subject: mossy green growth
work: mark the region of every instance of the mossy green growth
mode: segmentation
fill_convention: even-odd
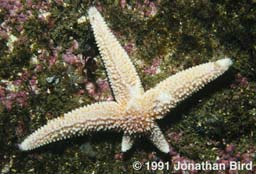
[[[128,1],[123,10],[119,2],[79,1],[64,1],[63,5],[51,0],[51,5],[44,7],[51,15],[46,21],[37,19],[41,11],[25,5],[25,10],[31,10],[33,15],[24,22],[22,32],[13,29],[13,34],[19,39],[24,38],[24,45],[18,41],[14,43],[14,50],[10,52],[6,44],[7,40],[0,38],[0,80],[14,81],[19,78],[18,72],[28,71],[30,75],[28,80],[21,83],[21,89],[29,91],[28,104],[24,107],[15,105],[9,111],[0,103],[0,172],[5,173],[120,173],[153,173],[144,168],[140,171],[134,171],[131,164],[135,161],[166,160],[170,162],[171,158],[157,152],[154,159],[150,158],[151,152],[156,150],[153,146],[143,140],[138,142],[125,160],[119,160],[121,134],[113,133],[100,133],[55,143],[31,152],[21,152],[17,147],[17,143],[21,142],[26,136],[50,120],[80,106],[96,102],[89,94],[77,95],[80,90],[85,90],[84,81],[88,80],[95,84],[98,78],[106,78],[104,68],[99,60],[99,53],[95,43],[93,34],[88,21],[78,25],[77,20],[82,16],[86,16],[86,12],[89,6],[96,5],[102,10],[102,14],[112,30],[123,45],[130,43],[135,44],[130,54],[145,88],[149,89],[168,76],[186,68],[225,56],[230,56],[234,63],[229,72],[186,101],[170,112],[163,121],[158,122],[168,140],[175,150],[183,156],[196,161],[215,161],[219,155],[219,151],[224,150],[227,144],[235,144],[237,153],[244,153],[255,147],[256,108],[256,63],[254,58],[256,53],[255,43],[256,33],[255,24],[256,16],[253,2],[231,1],[172,1],[162,0],[156,7],[157,11],[155,15],[149,16],[143,15],[147,5],[142,9],[133,1]],[[73,54],[83,54],[83,59],[90,58],[84,66],[65,64],[62,56],[72,45],[73,39],[79,43],[79,47]],[[151,65],[155,58],[160,59],[159,72],[152,75],[147,74],[144,70]],[[39,93],[34,93],[29,90],[29,79],[35,75],[38,82]],[[0,22],[6,21],[8,13],[0,9]],[[55,64],[48,66],[55,49],[58,49]],[[31,57],[43,55],[37,64],[31,64]],[[174,141],[171,133],[176,133],[180,136]],[[35,5],[41,6],[39,1],[33,1]],[[36,70],[38,64],[41,65],[41,70]],[[8,24],[14,28],[18,24]],[[253,163],[256,163],[254,151]],[[237,79],[238,74],[243,78]],[[142,5],[145,1],[138,1]]]

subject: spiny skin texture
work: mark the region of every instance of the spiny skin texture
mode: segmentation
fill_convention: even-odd
[[[96,8],[90,8],[88,14],[89,12],[89,17],[93,30],[95,36],[96,42],[100,51],[101,56],[107,70],[107,74],[110,80],[110,84],[114,94],[115,99],[117,102],[125,104],[129,101],[129,99],[133,97],[133,95],[141,95],[144,91],[142,87],[140,79],[135,69],[126,52],[122,47],[110,30],[107,26],[104,20],[97,10]]]
[[[89,132],[105,130],[114,130],[123,133],[122,146],[122,151],[125,152],[132,147],[135,138],[143,135],[147,136],[160,151],[167,153],[169,152],[169,146],[155,120],[163,117],[169,110],[173,108],[181,101],[200,89],[206,84],[215,79],[222,74],[231,66],[232,62],[229,58],[221,59],[215,62],[211,62],[199,65],[180,72],[159,83],[156,87],[145,92],[142,87],[141,82],[133,65],[125,51],[111,32],[100,14],[95,7],[89,8],[89,17],[98,47],[107,71],[110,83],[115,99],[115,101],[98,103],[76,109],[66,114],[62,117],[57,118],[50,121],[44,126],[40,128],[25,139],[19,146],[21,150],[31,150],[46,144],[77,135],[82,135]]]

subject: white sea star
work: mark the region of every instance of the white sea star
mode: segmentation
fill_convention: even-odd
[[[76,109],[48,122],[46,125],[40,128],[26,138],[18,147],[22,150],[31,150],[46,144],[77,135],[82,135],[89,132],[104,130],[115,130],[123,133],[122,146],[121,150],[125,152],[132,147],[135,138],[144,135],[148,137],[159,150],[165,153],[169,153],[169,146],[160,129],[156,123],[156,119],[161,119],[170,109],[175,107],[178,103],[200,89],[206,84],[213,80],[226,71],[232,63],[228,57],[220,60],[199,65],[180,72],[157,84],[154,88],[144,92],[140,79],[133,65],[125,51],[107,26],[104,20],[96,8],[92,7],[88,11],[90,21],[101,56],[104,63],[112,90],[114,95],[115,101],[97,103]]]

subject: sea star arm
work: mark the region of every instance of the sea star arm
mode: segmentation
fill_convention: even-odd
[[[116,38],[111,32],[101,15],[95,7],[91,7],[88,12],[89,16],[90,22],[92,26],[96,41],[98,47],[103,61],[104,62],[107,73],[110,83],[111,88],[114,94],[115,100],[120,103],[127,103],[133,96],[137,96],[143,94],[143,89],[138,75],[136,71],[134,66],[130,60],[129,57]]]
[[[220,60],[199,65],[180,72],[174,75],[159,83],[155,88],[151,89],[144,94],[142,98],[143,105],[147,106],[148,110],[152,115],[158,119],[162,118],[170,109],[175,107],[177,103],[183,100],[206,85],[206,84],[215,79],[222,74],[231,66],[232,62],[230,58],[220,59]]]
[[[152,143],[161,151],[165,153],[168,153],[169,151],[169,145],[164,136],[162,132],[159,127],[155,124],[151,129],[151,131],[149,133],[149,138]],[[134,137],[133,137],[130,135],[124,134],[122,138],[121,151],[124,152],[128,152],[126,151],[130,150],[134,143]]]
[[[169,145],[164,136],[161,130],[160,129],[156,124],[152,129],[150,133],[150,134],[149,138],[154,145],[161,151],[165,153],[168,153],[169,151]]]
[[[59,117],[55,119],[51,120],[45,125],[37,130],[26,138],[19,146],[20,149],[25,151],[34,149],[46,144],[75,136],[79,136],[89,132],[103,130],[109,130],[117,128],[115,122],[122,114],[122,112],[119,106],[116,102],[104,102],[100,103],[97,103],[87,106],[79,108],[67,113],[63,117]]]
[[[129,135],[124,134],[122,138],[121,149],[122,152],[127,152],[130,148],[131,150],[132,145],[133,147],[134,142],[134,138]]]

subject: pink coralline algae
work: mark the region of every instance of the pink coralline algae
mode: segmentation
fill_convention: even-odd
[[[39,92],[38,83],[36,76],[31,76],[27,71],[23,71],[25,72],[20,73],[19,78],[13,81],[4,81],[0,83],[0,104],[5,107],[9,112],[14,106],[25,107],[28,105],[29,95],[31,94],[35,94]]]
[[[77,49],[78,51],[79,46],[78,42],[75,40],[73,40],[72,43],[71,47],[66,50],[66,53],[63,54],[62,57],[65,62],[71,65],[77,65],[81,64],[84,65],[86,61],[87,60],[84,60],[82,55],[80,54],[77,55],[74,53]]]
[[[29,86],[31,90],[30,91],[36,94],[39,92],[38,83],[37,77],[36,76],[32,76],[32,77],[29,81]]]
[[[48,12],[44,12],[38,15],[38,19],[45,23],[48,23],[50,18],[50,13]]]
[[[63,0],[55,0],[55,1],[58,5],[62,5],[63,4]]]
[[[112,101],[113,99],[112,95],[110,93],[110,88],[106,79],[105,80],[101,79],[98,79],[95,84],[91,82],[85,82],[86,89],[87,93],[97,101]]]
[[[50,67],[54,65],[56,63],[57,59],[57,57],[55,56],[50,56],[49,59],[49,65]]]
[[[136,1],[136,3],[134,7],[132,7],[132,9],[138,12],[145,17],[154,17],[157,13],[158,11],[157,6],[159,5],[160,1],[160,0],[156,2],[151,1],[147,0],[142,1],[144,2],[138,1]],[[119,2],[120,6],[122,9],[130,7],[130,6],[126,0],[120,0]]]
[[[142,14],[146,17],[152,17],[156,15],[157,13],[157,5],[161,2],[152,2],[148,0],[144,0],[144,2],[142,3],[139,1],[136,2],[136,8],[139,12],[140,10]]]
[[[1,26],[0,28],[0,38],[7,40],[9,37],[8,33],[3,29],[2,28]]]
[[[50,46],[52,53],[53,54],[49,56],[49,65],[50,67],[54,65],[58,59],[59,52],[61,51],[61,47],[56,47]]]
[[[86,82],[85,84],[85,88],[90,96],[94,96],[96,93],[96,86],[91,82]]]
[[[71,48],[70,46],[69,51],[73,52],[74,51],[78,49],[79,47],[79,42],[78,44],[77,40],[73,40],[72,43]]]
[[[126,4],[127,6],[127,1],[125,0],[120,0],[120,3],[119,1],[121,8],[125,8]]]
[[[17,17],[16,16],[18,13],[23,7],[22,3],[20,2],[22,1],[16,0],[0,0],[0,7],[8,11],[9,15],[9,16],[13,17]]]
[[[123,153],[117,153],[117,155],[116,153],[114,157],[115,159],[116,160],[121,160],[119,161],[123,160]]]
[[[27,105],[28,93],[25,91],[20,91],[18,92],[6,92],[8,93],[4,96],[0,97],[0,100],[3,105],[7,110],[11,110],[14,104],[16,104],[20,106],[21,107],[23,107]]]
[[[124,47],[124,48],[128,54],[132,54],[131,53],[135,48],[135,44],[131,42],[129,42],[125,44]]]
[[[250,148],[249,149],[249,150],[243,153],[239,152],[236,152],[236,148],[235,145],[231,144],[230,144],[226,146],[225,150],[219,152],[219,156],[217,162],[218,163],[224,163],[228,171],[235,174],[239,171],[233,171],[229,170],[229,165],[231,161],[239,161],[243,163],[248,163],[252,162],[255,155],[255,151],[256,149],[254,147]]]
[[[8,32],[13,30],[13,27],[9,26],[11,24],[15,24],[15,30],[16,28],[19,32],[23,30],[23,24],[32,14],[30,10],[24,10],[24,6],[20,0],[0,0],[0,9],[6,10],[5,11],[6,13],[4,17],[5,18],[3,23],[0,25]]]
[[[153,61],[153,64],[152,62],[151,66],[144,68],[144,73],[148,74],[149,75],[153,75],[157,74],[160,70],[160,66],[161,60],[159,58],[155,58]]]
[[[63,53],[62,57],[65,62],[72,65],[75,64],[79,63],[80,61],[78,57],[72,53],[68,52],[64,54]]]
[[[231,83],[231,88],[235,88],[240,86],[241,87],[246,88],[249,84],[248,79],[240,74],[239,72],[235,77],[235,81],[232,85]]]
[[[58,59],[59,51],[60,53],[61,49],[60,47],[55,47],[57,48],[50,46],[50,50],[47,50],[43,49],[39,50],[39,53],[37,57],[35,58],[39,60],[40,61],[34,64],[36,64],[35,71],[39,71],[38,72],[42,70],[43,66],[44,65],[50,68],[54,65],[55,65]]]
[[[171,132],[171,133],[167,135],[170,139],[171,141],[177,143],[181,140],[182,136],[182,132],[177,133],[179,132]]]
[[[148,6],[149,6],[147,10],[146,10],[144,14],[146,15],[144,16],[155,16],[157,12],[157,8],[155,3],[153,2],[149,2]]]
[[[4,96],[5,96],[5,88],[1,86],[0,87],[0,98]]]

